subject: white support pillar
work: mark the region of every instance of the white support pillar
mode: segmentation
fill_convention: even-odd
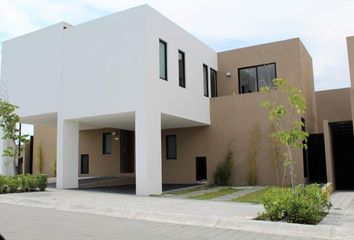
[[[78,173],[79,139],[79,123],[75,122],[62,120],[58,117],[57,128],[57,171],[56,188],[78,188]]]
[[[11,142],[6,140],[4,140],[2,139],[3,133],[1,127],[0,129],[0,175],[7,176],[11,176],[15,175],[14,167],[13,164],[14,164],[12,159],[11,158],[2,156],[3,154],[4,149],[5,149],[9,146],[11,146]]]
[[[139,111],[135,113],[135,126],[136,148],[136,195],[143,195],[162,194],[162,175],[161,152],[161,113],[155,112]]]

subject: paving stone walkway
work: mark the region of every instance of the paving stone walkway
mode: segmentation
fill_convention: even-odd
[[[244,187],[231,187],[232,188],[238,189],[239,191],[209,200],[216,201],[232,201],[230,200],[252,193],[263,189],[266,187],[260,186],[248,186]],[[174,192],[179,192],[177,191],[171,191],[166,193],[161,196],[163,197],[181,199],[187,199],[194,196],[203,195],[208,193],[215,192],[222,189],[229,188],[231,188],[230,187],[220,186],[216,187],[211,187],[203,190],[199,190],[182,194],[174,194]]]
[[[99,239],[111,240],[115,239],[130,240],[137,240],[141,239],[148,240],[153,240],[166,239],[177,240],[181,239],[185,240],[194,239],[231,240],[237,239],[240,240],[303,240],[308,239],[317,240],[317,238],[294,237],[274,234],[270,234],[236,230],[222,229],[207,227],[191,226],[185,225],[137,220],[84,213],[79,213],[62,211],[24,206],[5,204],[0,203],[0,232],[6,240],[25,240],[29,239],[44,240],[59,240],[66,239],[75,240],[84,239],[88,240]]]
[[[239,191],[231,194],[226,195],[216,198],[215,198],[211,200],[218,201],[231,201],[231,200],[248,194],[253,193],[260,190],[264,189],[266,187],[262,187],[260,186],[258,187],[252,187],[238,188],[236,188],[240,190]]]

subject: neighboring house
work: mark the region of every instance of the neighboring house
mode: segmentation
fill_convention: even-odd
[[[259,106],[264,95],[258,92],[262,84],[269,84],[274,77],[284,78],[303,90],[308,106],[308,111],[302,118],[308,131],[314,136],[323,131],[323,120],[331,120],[322,111],[318,96],[314,91],[312,60],[299,38],[217,53],[147,5],[144,5],[75,26],[66,23],[62,23],[4,42],[3,47],[1,80],[6,82],[10,102],[18,105],[22,123],[34,124],[33,161],[33,173],[38,172],[38,150],[43,148],[44,172],[50,174],[52,163],[57,161],[57,188],[78,188],[78,176],[113,177],[129,178],[136,182],[136,193],[140,195],[158,194],[162,193],[162,183],[194,183],[201,180],[212,182],[217,163],[224,159],[229,149],[233,150],[235,163],[232,178],[233,185],[248,185],[248,156],[256,152],[256,176],[258,185],[278,184],[283,172],[282,159],[274,159],[274,151],[269,137],[270,126],[266,110]],[[295,167],[297,183],[304,183],[311,180],[311,172],[318,173],[309,167],[309,153],[301,150],[295,150]],[[312,154],[319,161],[315,168],[325,168],[324,149],[314,144],[323,154]],[[286,101],[278,92],[274,91],[274,98]],[[322,139],[328,139],[326,132]],[[326,181],[322,178],[313,180]]]

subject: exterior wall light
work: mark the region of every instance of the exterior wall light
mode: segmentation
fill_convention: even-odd
[[[231,77],[231,72],[227,71],[229,72],[226,72],[226,76],[229,77]]]

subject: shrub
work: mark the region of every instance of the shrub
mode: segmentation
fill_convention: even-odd
[[[4,176],[0,176],[0,194],[5,193],[7,188],[5,182],[6,184],[6,180]]]
[[[229,181],[232,173],[232,169],[234,164],[233,157],[233,153],[231,149],[229,149],[226,156],[225,160],[218,163],[216,170],[215,174],[214,172],[214,177],[215,185],[224,186],[230,185]]]
[[[0,194],[10,192],[8,193],[22,192],[35,191],[37,190],[44,191],[47,186],[47,175],[46,175],[40,174],[42,175],[29,175],[7,176],[0,176]]]
[[[288,188],[272,188],[264,195],[263,201],[265,212],[259,216],[260,219],[274,221],[280,221],[292,223],[311,224],[315,224],[320,221],[331,206],[328,191],[324,190],[317,184],[307,185],[308,186],[300,185],[296,186],[294,189]]]
[[[37,178],[37,187],[38,187],[40,191],[44,191],[46,189],[48,180],[48,176],[44,174],[40,174],[36,176]]]
[[[8,192],[13,193],[17,192],[20,188],[20,181],[19,181],[17,176],[12,177],[8,176],[4,179],[6,179],[6,183],[7,189]]]

